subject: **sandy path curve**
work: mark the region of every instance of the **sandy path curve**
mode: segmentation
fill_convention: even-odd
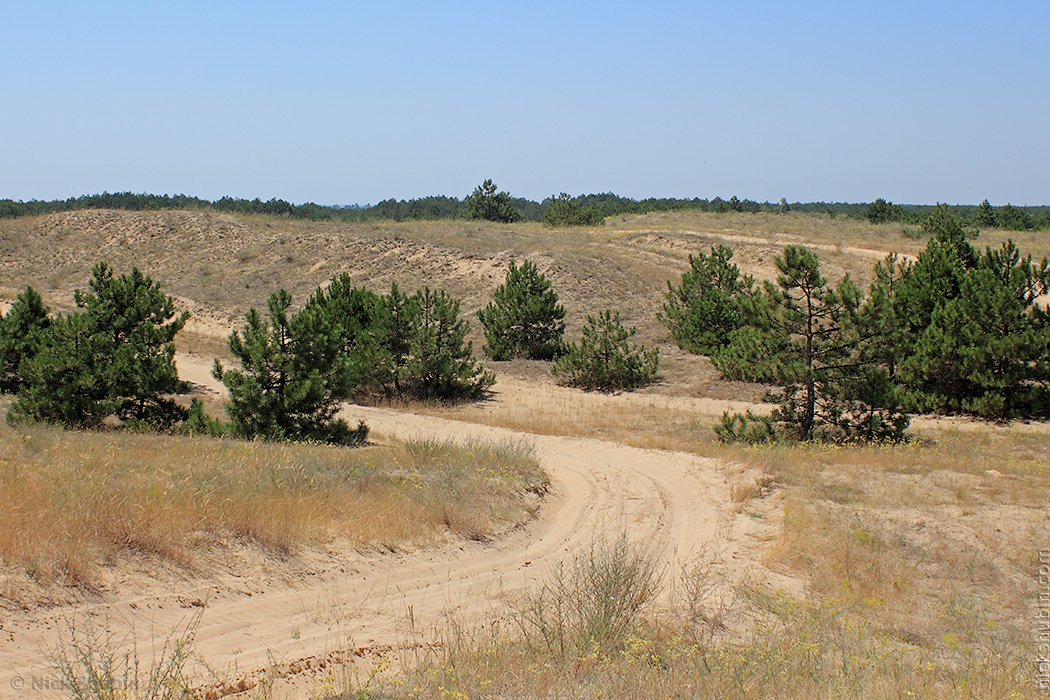
[[[732,505],[723,473],[715,461],[688,454],[639,449],[600,440],[528,435],[499,428],[353,405],[342,412],[350,422],[362,418],[380,435],[402,438],[430,437],[445,440],[530,441],[552,481],[552,491],[536,520],[492,543],[456,542],[418,552],[350,555],[292,583],[244,580],[240,585],[219,587],[206,580],[184,580],[165,591],[44,611],[4,612],[0,643],[0,698],[21,680],[51,677],[42,649],[55,642],[57,628],[74,618],[113,630],[119,640],[134,628],[140,653],[157,645],[155,638],[184,623],[205,599],[194,652],[224,679],[250,677],[274,662],[292,663],[345,649],[373,645],[402,645],[433,641],[436,629],[449,616],[470,623],[491,619],[505,606],[505,597],[586,548],[597,536],[626,532],[630,539],[652,549],[671,575],[708,545],[721,549],[728,544]],[[179,364],[184,377],[199,384],[209,384],[201,368],[184,361]],[[33,693],[48,696],[44,688]]]

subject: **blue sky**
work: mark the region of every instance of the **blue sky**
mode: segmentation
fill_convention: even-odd
[[[77,3],[38,1],[0,4],[0,63],[5,98],[0,103],[0,198],[51,199],[110,190],[345,204],[440,194],[463,197],[486,177],[517,196],[613,191],[624,196],[746,197],[758,200],[932,202],[1050,204],[1050,2],[660,2],[353,2]]]

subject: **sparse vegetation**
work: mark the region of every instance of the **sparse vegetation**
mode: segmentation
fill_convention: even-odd
[[[756,399],[766,387],[718,380],[708,361],[671,349],[663,370],[676,380],[628,396],[563,390],[545,376],[547,366],[520,361],[501,366],[504,397],[524,382],[546,381],[542,404],[499,400],[469,405],[411,404],[411,410],[540,433],[602,438],[644,447],[687,451],[717,459],[727,480],[746,467],[749,480],[726,485],[731,524],[770,526],[745,546],[771,573],[768,581],[722,575],[719,561],[697,563],[673,606],[642,605],[621,634],[575,635],[593,626],[579,622],[609,590],[566,567],[559,577],[545,577],[484,631],[460,626],[415,674],[371,677],[367,693],[387,697],[532,696],[693,697],[1040,697],[1026,685],[1034,543],[1050,541],[1045,505],[1050,497],[1050,443],[1044,426],[983,424],[966,418],[916,419],[911,443],[884,445],[815,443],[721,444],[711,430],[729,398],[751,426],[727,416],[733,428],[763,441],[769,416]],[[191,222],[207,235],[143,237],[142,248],[173,269],[188,270],[178,294],[206,300],[232,317],[290,279],[299,299],[344,268],[346,295],[325,287],[336,318],[370,320],[384,298],[354,286],[351,281],[449,284],[470,314],[483,306],[497,283],[489,273],[515,256],[542,260],[570,309],[569,333],[576,334],[585,315],[618,304],[648,345],[667,338],[656,317],[664,285],[687,269],[686,255],[710,244],[732,243],[740,274],[768,280],[784,273],[773,262],[803,242],[821,260],[816,272],[840,298],[846,272],[867,292],[835,331],[853,345],[848,360],[887,370],[881,378],[904,387],[907,339],[888,334],[901,323],[904,270],[947,285],[919,295],[951,310],[928,309],[945,341],[914,354],[961,372],[949,385],[963,387],[956,410],[976,411],[978,398],[999,391],[1008,399],[981,412],[1038,416],[1041,360],[1031,359],[1043,337],[1038,265],[1024,262],[1026,253],[1045,254],[1047,242],[1021,233],[1014,251],[998,229],[980,231],[992,251],[976,252],[962,275],[932,273],[934,259],[909,260],[945,243],[932,225],[913,238],[901,234],[902,224],[808,214],[802,209],[767,215],[738,199],[718,203],[720,213],[693,211],[618,218],[613,226],[558,237],[536,224],[483,226],[463,221],[348,227],[275,218],[220,218],[208,213],[125,216],[113,212],[5,222],[0,244],[46,232],[63,254],[26,248],[17,287],[32,280],[50,303],[85,270],[76,248],[113,218],[123,235],[136,235],[158,222]],[[516,522],[504,509],[524,515],[535,499],[490,499],[496,483],[520,494],[499,468],[430,470],[412,468],[413,451],[440,466],[451,446],[437,443],[349,452],[315,445],[267,444],[113,433],[70,433],[37,424],[0,427],[0,511],[22,519],[0,523],[4,563],[40,582],[92,586],[98,562],[143,556],[166,562],[207,562],[210,545],[220,539],[285,554],[343,531],[364,543],[409,542],[446,534],[481,540]],[[347,324],[339,342],[369,348],[368,361],[332,368],[330,381],[384,395],[383,384],[358,384],[361,370],[384,366],[383,333],[360,333]],[[827,405],[861,390],[851,374],[839,377]],[[200,404],[189,415],[199,433],[215,432]],[[192,270],[179,246],[208,251]],[[872,271],[872,263],[890,248],[902,254]],[[241,248],[250,251],[242,267],[225,265]],[[968,372],[986,361],[998,369],[983,375]],[[875,382],[864,389],[877,395],[887,384]],[[938,261],[966,250],[938,251]],[[992,332],[990,317],[1009,332]],[[367,523],[354,513],[379,513]],[[345,244],[355,255],[330,252]],[[798,585],[778,587],[782,575]],[[206,263],[215,274],[198,277]],[[393,374],[384,381],[396,395]]]
[[[519,627],[523,642],[531,651],[567,670],[587,656],[608,656],[623,649],[652,605],[661,583],[662,573],[659,562],[648,553],[630,542],[625,532],[609,538],[599,535],[566,566],[557,567],[549,577],[514,603],[514,621]]]
[[[442,652],[425,656],[418,667],[381,685],[384,697],[441,698],[450,696],[680,698],[824,697],[882,698],[1038,698],[1040,691],[1029,682],[1030,656],[1023,605],[1007,582],[1014,563],[966,562],[944,549],[945,542],[934,532],[932,546],[917,549],[883,531],[885,527],[842,508],[799,512],[791,501],[778,558],[810,578],[817,593],[806,600],[752,578],[732,580],[722,562],[709,554],[687,565],[666,604],[657,610],[649,602],[659,589],[659,580],[641,550],[628,546],[591,548],[551,579],[538,582],[502,622],[476,634],[454,628]],[[918,558],[934,574],[919,574]],[[1006,611],[992,600],[1010,600]]]
[[[192,696],[193,688],[185,668],[193,653],[193,641],[201,622],[202,609],[168,637],[147,670],[143,671],[138,646],[133,639],[128,649],[125,639],[117,639],[111,630],[98,629],[89,622],[85,629],[70,621],[59,643],[50,650],[51,662],[66,696],[73,700],[182,700]]]

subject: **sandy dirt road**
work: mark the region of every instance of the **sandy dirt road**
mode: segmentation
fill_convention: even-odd
[[[338,548],[312,555],[295,577],[193,578],[184,575],[153,582],[146,573],[128,577],[126,585],[74,606],[32,611],[0,609],[0,697],[45,697],[57,695],[45,651],[71,621],[113,631],[116,640],[136,639],[139,653],[148,655],[170,631],[200,613],[194,659],[205,662],[212,672],[196,669],[204,684],[208,675],[250,687],[275,663],[290,672],[338,659],[347,649],[405,647],[434,642],[437,630],[450,618],[479,625],[505,611],[506,597],[587,548],[596,537],[625,532],[631,540],[651,549],[671,577],[705,548],[719,552],[731,562],[748,558],[733,534],[731,499],[723,468],[714,461],[688,454],[638,449],[600,440],[527,435],[509,430],[373,408],[347,407],[343,413],[351,423],[362,417],[378,435],[400,438],[432,437],[460,441],[528,440],[552,479],[552,490],[536,519],[494,542],[454,542],[413,552],[374,553]],[[183,377],[210,387],[206,363],[179,362]]]

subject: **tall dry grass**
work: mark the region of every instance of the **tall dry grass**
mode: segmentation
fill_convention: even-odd
[[[183,565],[192,563],[196,554],[223,540],[243,540],[279,555],[338,536],[354,543],[392,548],[424,542],[450,532],[460,537],[483,538],[530,516],[538,493],[545,488],[545,477],[527,446],[478,444],[462,446],[433,442],[409,442],[393,446],[356,449],[118,433],[78,433],[47,427],[1,425],[0,430],[0,562],[22,568],[38,581],[91,586],[97,565],[125,553],[153,556]]]

